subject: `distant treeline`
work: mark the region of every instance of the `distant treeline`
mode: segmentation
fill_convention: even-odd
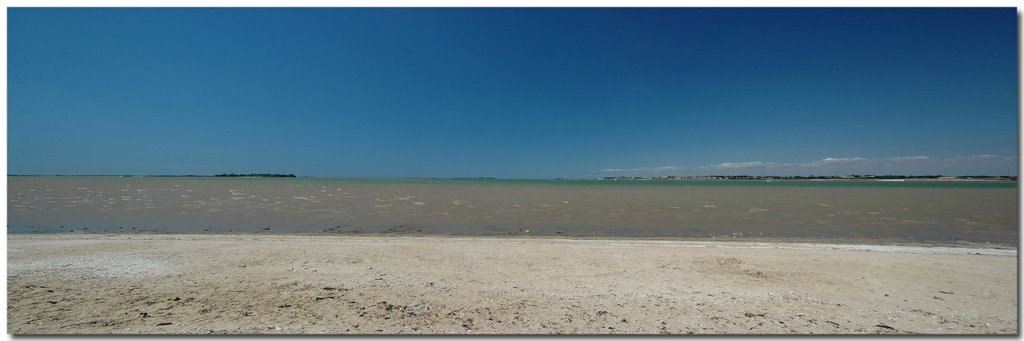
[[[226,173],[222,174],[213,175],[216,177],[273,177],[292,178],[297,177],[293,174],[282,174],[260,173],[240,174],[230,173]]]
[[[61,177],[65,176],[72,177],[283,177],[292,178],[297,177],[293,174],[244,174],[224,173],[226,174],[210,175],[196,175],[192,174],[178,175],[122,175],[110,174],[106,175],[100,174],[87,174],[83,175],[65,174],[41,175],[43,174],[9,174],[10,177],[43,177],[52,176]]]

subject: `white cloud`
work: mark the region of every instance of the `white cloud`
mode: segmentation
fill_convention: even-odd
[[[973,155],[962,157],[963,158],[970,160],[991,160],[1000,158],[1001,157],[995,155],[989,154],[982,154],[978,155]]]
[[[840,163],[846,163],[867,161],[868,159],[861,157],[849,157],[843,158],[831,157],[827,157],[816,161],[808,162],[800,164],[800,166],[807,167],[819,167],[827,165],[834,165]]]
[[[928,160],[932,159],[926,156],[908,156],[906,157],[891,157],[884,160],[893,161],[914,161],[924,160]]]
[[[728,162],[715,165],[704,166],[699,168],[706,169],[737,169],[746,168],[767,167],[771,167],[777,164],[773,162],[753,161],[755,162]]]
[[[671,171],[676,171],[689,170],[694,167],[674,166],[660,166],[658,167],[649,167],[627,168],[608,168],[600,170],[601,172],[618,173],[629,172],[652,171],[658,172]]]
[[[784,173],[801,174],[813,173],[815,168],[831,174],[846,172],[853,173],[876,172],[880,174],[912,174],[945,174],[978,172],[987,173],[1015,173],[1017,155],[1001,156],[990,154],[973,155],[936,158],[921,155],[880,158],[850,157],[827,157],[814,161],[799,163],[789,163],[766,161],[730,162],[699,166],[670,166],[623,168],[611,168],[600,170],[607,173],[625,173],[642,174],[676,172],[684,174],[693,173],[703,173],[698,175],[704,175],[718,171],[726,172],[742,170],[753,171],[780,171]]]
[[[828,158],[821,159],[820,162],[827,163],[849,162],[862,161],[868,160],[866,158],[860,157],[841,158],[827,157]]]
[[[641,171],[650,170],[650,168],[630,168],[626,169],[620,168],[611,168],[603,169],[600,171],[605,172],[634,172]]]

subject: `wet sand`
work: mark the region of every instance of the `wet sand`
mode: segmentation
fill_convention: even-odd
[[[902,333],[957,334],[1017,334],[1017,249],[916,247],[779,243],[499,238],[207,235],[122,235],[12,234],[8,236],[8,332],[15,334],[222,334],[479,334],[722,334],[847,334]]]

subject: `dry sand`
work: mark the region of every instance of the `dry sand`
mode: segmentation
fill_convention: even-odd
[[[770,243],[484,238],[203,235],[8,235],[8,334],[145,333],[168,334],[261,333],[445,334],[450,333],[521,334],[661,334],[787,334],[933,333],[946,334],[1017,334],[1017,250]]]

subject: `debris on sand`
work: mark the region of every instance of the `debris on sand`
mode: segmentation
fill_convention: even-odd
[[[414,316],[420,316],[428,314],[430,310],[426,303],[421,302],[406,309],[406,312]]]

